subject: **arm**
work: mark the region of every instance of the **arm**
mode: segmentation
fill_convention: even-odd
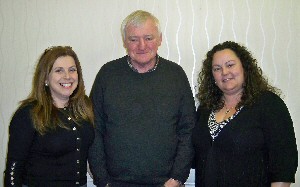
[[[199,142],[198,137],[199,137],[198,135],[199,123],[200,114],[203,115],[201,110],[201,106],[199,105],[196,111],[195,118],[195,127],[193,128],[192,137],[193,148],[195,152],[194,155],[192,162],[192,166],[191,167],[192,169],[196,169],[196,164],[198,159],[197,157],[197,153],[196,142]]]
[[[101,84],[101,79],[99,73],[98,73],[91,91],[90,95],[93,105],[95,116],[95,136],[94,141],[92,145],[89,150],[89,154],[88,159],[89,165],[93,178],[94,184],[98,187],[103,187],[107,184],[109,183],[109,176],[106,165],[106,157],[104,149],[104,142],[103,138],[105,133],[105,117],[103,109],[103,96]]]
[[[27,109],[22,109],[17,111],[13,117],[10,123],[9,132],[9,136],[8,151],[7,156],[6,167],[4,179],[4,184],[6,187],[15,186],[22,186],[23,181],[22,178],[25,171],[24,171],[27,160],[28,155],[30,151],[31,145],[35,134],[30,117],[30,113],[27,106]]]
[[[182,69],[182,76],[179,76],[183,82],[181,87],[182,97],[180,103],[178,116],[179,116],[177,127],[177,135],[178,139],[177,152],[172,169],[170,175],[171,180],[174,179],[179,181],[183,184],[186,180],[188,178],[191,167],[192,161],[194,154],[192,142],[191,138],[192,134],[192,129],[194,128],[195,120],[195,103],[189,83],[187,78],[185,74]]]
[[[263,124],[263,130],[268,153],[269,159],[268,164],[269,162],[268,173],[269,171],[270,180],[274,186],[281,184],[287,184],[295,181],[295,174],[297,169],[298,161],[298,156],[295,136],[292,119],[289,113],[288,109],[283,101],[277,95],[273,94],[267,94],[262,97],[261,102],[263,103],[261,107],[262,111],[261,123]]]

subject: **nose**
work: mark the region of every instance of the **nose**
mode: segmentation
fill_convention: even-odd
[[[228,73],[228,69],[225,67],[223,67],[222,70],[222,74],[225,75]]]
[[[68,79],[70,78],[70,72],[66,71],[65,72],[65,78]]]
[[[146,45],[146,44],[143,38],[142,37],[139,41],[139,49],[144,49]]]

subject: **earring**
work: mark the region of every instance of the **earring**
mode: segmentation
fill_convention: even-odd
[[[46,82],[45,84],[46,88],[48,85]]]

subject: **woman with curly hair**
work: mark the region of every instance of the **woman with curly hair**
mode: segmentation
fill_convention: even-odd
[[[267,80],[263,75],[262,70],[257,66],[257,62],[246,48],[234,42],[228,41],[213,47],[207,54],[200,73],[198,79],[199,88],[197,96],[200,103],[197,112],[197,122],[193,134],[193,141],[195,152],[195,162],[194,166],[196,174],[196,187],[287,187],[294,181],[298,162],[296,140],[292,120],[287,107],[284,102],[280,97],[280,90],[270,85]]]
[[[91,100],[86,96],[80,63],[76,54],[70,46],[55,46],[45,50],[38,62],[35,71],[33,79],[31,92],[27,98],[23,100],[11,120],[9,130],[9,138],[7,158],[4,183],[6,187],[11,187],[15,186],[20,187],[59,187],[76,186],[86,187],[87,179],[87,162],[88,150],[94,139],[94,117]]]

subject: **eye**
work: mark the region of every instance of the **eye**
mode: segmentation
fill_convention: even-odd
[[[212,71],[215,72],[217,72],[221,70],[221,68],[219,67],[213,67]]]
[[[76,67],[72,67],[72,69],[71,67],[69,71],[72,72],[76,72],[77,70],[77,68]]]
[[[153,37],[146,37],[145,39],[146,41],[150,41],[153,40]]]
[[[232,67],[236,64],[230,63],[232,64],[228,64],[227,67],[231,68]]]
[[[54,72],[59,73],[61,73],[65,71],[61,68],[58,68],[54,70]]]
[[[138,41],[138,39],[134,37],[130,37],[128,40],[130,41],[128,42],[134,42]]]

